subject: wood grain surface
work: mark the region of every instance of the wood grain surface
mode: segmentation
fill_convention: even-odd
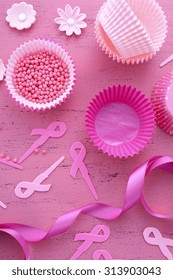
[[[27,3],[32,3],[37,13],[37,21],[30,29],[23,31],[12,29],[5,20],[7,9],[15,2],[10,0],[0,0],[0,56],[6,64],[10,55],[21,43],[34,38],[54,38],[70,53],[74,60],[77,73],[76,85],[72,96],[61,106],[47,112],[28,112],[18,107],[8,94],[4,81],[0,83],[0,152],[19,158],[30,146],[38,136],[30,136],[32,128],[45,128],[53,121],[57,120],[66,122],[67,132],[63,137],[56,140],[52,138],[42,147],[47,150],[47,155],[33,154],[23,163],[24,171],[16,170],[0,163],[0,199],[7,205],[7,209],[0,208],[0,223],[11,222],[23,223],[47,230],[58,217],[65,212],[95,201],[79,171],[76,181],[69,175],[71,166],[73,162],[69,152],[71,145],[76,141],[81,141],[87,149],[87,155],[85,161],[91,178],[99,197],[99,202],[121,207],[123,203],[127,181],[132,171],[139,165],[151,157],[157,155],[173,155],[173,138],[165,133],[156,125],[153,138],[145,150],[132,158],[122,159],[108,157],[94,147],[90,141],[85,128],[85,111],[91,99],[102,89],[114,84],[128,84],[140,90],[150,98],[153,87],[159,78],[173,68],[173,62],[161,69],[158,65],[173,52],[173,0],[157,0],[163,8],[168,19],[168,34],[166,42],[160,52],[150,62],[134,66],[127,66],[114,62],[103,53],[96,42],[94,31],[94,22],[98,11],[104,0],[89,1],[85,0],[54,1],[32,0]],[[163,221],[152,217],[147,214],[140,203],[133,209],[117,220],[108,222],[98,220],[87,216],[81,215],[70,229],[64,234],[36,244],[29,244],[31,252],[31,259],[69,259],[82,243],[73,241],[76,233],[81,232],[90,232],[95,225],[102,224],[109,226],[111,234],[108,240],[101,244],[95,244],[84,254],[79,258],[84,259],[92,259],[93,252],[97,249],[103,249],[108,250],[114,259],[164,259],[158,247],[149,245],[144,242],[142,234],[145,227],[154,226],[161,231],[172,230],[173,226],[172,221]],[[146,181],[145,188],[145,195],[152,208],[162,213],[171,213],[173,209],[172,197],[173,193],[172,182],[173,175],[157,170],[152,173]],[[87,14],[87,26],[80,37],[73,36],[68,38],[63,32],[58,31],[58,27],[53,21],[57,14],[57,7],[64,8],[66,3],[80,6],[82,12]],[[32,181],[39,174],[45,170],[63,154],[66,160],[60,165],[45,182],[53,184],[49,193],[34,193],[29,199],[20,199],[15,196],[14,189],[17,184],[22,181]],[[10,236],[0,233],[0,259],[22,259],[23,255],[19,246]]]

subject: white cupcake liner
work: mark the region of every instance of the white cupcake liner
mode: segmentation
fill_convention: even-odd
[[[127,0],[129,4],[143,25],[146,31],[149,35],[154,45],[155,51],[159,51],[163,44],[166,38],[167,30],[167,22],[165,14],[163,10],[155,0]]]
[[[13,52],[8,62],[6,76],[6,84],[10,94],[12,97],[16,102],[16,104],[27,109],[28,110],[33,110],[31,111],[38,110],[36,111],[50,109],[55,107],[65,101],[67,98],[72,92],[73,86],[74,88],[75,76],[75,70],[73,62],[71,56],[60,46],[55,42],[48,39],[35,39],[27,42],[22,45]],[[25,56],[25,55],[30,53],[33,52],[39,51],[40,50],[45,50],[50,51],[54,53],[59,57],[63,60],[62,61],[66,63],[68,67],[70,77],[69,80],[69,84],[67,88],[64,93],[59,96],[56,100],[42,104],[38,104],[30,101],[25,98],[17,93],[12,80],[15,66],[18,60]]]
[[[103,11],[105,7],[107,2],[105,2],[98,12],[96,19],[95,25],[95,29],[96,39],[99,45],[102,49],[109,57],[118,62],[129,64],[137,64],[145,62],[153,58],[152,57],[159,51],[163,44],[165,40],[167,32],[167,23],[166,18],[162,9],[158,4],[158,3],[153,0],[129,0],[127,1],[134,13],[138,18],[142,24],[146,33],[150,37],[152,42],[154,45],[154,50],[149,53],[146,53],[142,55],[136,55],[133,57],[128,58],[124,58],[118,51],[116,47],[115,47],[105,31],[104,30],[99,21],[100,16]],[[135,49],[139,46],[135,37],[136,44]],[[124,33],[124,39],[126,39],[127,33]],[[111,0],[114,1],[116,0]]]
[[[103,10],[100,14],[99,19],[98,19],[103,28],[111,41],[118,51],[120,55],[124,58],[128,58],[147,53],[154,51],[154,46],[150,38],[140,21],[135,14],[126,0],[115,0],[117,1],[108,0],[105,5]]]

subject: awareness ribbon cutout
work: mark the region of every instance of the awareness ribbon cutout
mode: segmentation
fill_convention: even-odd
[[[159,247],[163,255],[169,260],[173,260],[173,256],[171,252],[169,251],[168,246],[169,246],[173,247],[173,240],[171,239],[165,238],[163,237],[158,229],[151,227],[149,227],[145,229],[143,233],[143,236],[146,242],[151,245],[155,245]],[[151,235],[152,233],[153,237],[149,235]]]
[[[94,242],[101,243],[105,241],[109,238],[110,232],[109,228],[107,226],[103,225],[98,225],[94,227],[90,233],[82,233],[76,234],[74,241],[84,241],[82,245],[79,247],[75,253],[71,258],[71,260],[75,260],[79,258],[81,254],[82,254],[89,249]],[[99,234],[102,232],[103,232],[103,234]]]
[[[50,167],[43,173],[42,173],[32,182],[21,182],[16,186],[15,191],[16,196],[20,198],[27,198],[31,196],[35,191],[40,192],[46,192],[50,190],[51,184],[45,185],[41,184],[61,163],[64,159],[64,156],[58,160]],[[25,191],[21,191],[24,190],[25,188]]]
[[[37,129],[33,129],[31,133],[32,137],[34,135],[40,135],[39,139],[36,140],[33,144],[27,151],[18,161],[19,165],[20,164],[28,157],[39,147],[43,145],[50,137],[57,138],[63,136],[66,131],[66,126],[64,122],[60,122],[54,121],[56,122],[52,122],[47,128],[48,129],[43,129],[39,128]],[[58,128],[59,128],[59,130],[55,130]]]
[[[5,204],[1,201],[0,202],[0,207],[4,208],[5,210],[7,208]]]
[[[0,163],[2,163],[6,165],[10,166],[17,169],[23,170],[23,167],[20,165],[11,161],[7,160],[4,158],[0,158]]]
[[[74,161],[70,171],[70,175],[74,178],[76,178],[77,172],[79,169],[88,186],[95,199],[98,200],[98,196],[95,190],[90,178],[88,174],[88,171],[83,161],[86,155],[86,149],[82,143],[80,142],[74,142],[70,149],[70,154],[72,158]]]
[[[160,67],[162,67],[169,63],[173,60],[173,54],[171,54],[167,59],[160,64]]]
[[[173,215],[163,215],[153,211],[147,204],[144,198],[143,193],[143,189],[146,176],[148,176],[151,171],[157,168],[160,168],[169,172],[173,174],[173,156],[157,156],[152,158],[145,162],[133,171],[129,178],[126,189],[124,202],[122,207],[120,208],[115,207],[108,205],[100,203],[92,203],[73,210],[66,213],[60,216],[52,225],[49,230],[45,231],[38,228],[27,225],[22,224],[10,223],[6,223],[0,224],[0,231],[7,233],[17,240],[23,250],[25,259],[29,259],[29,248],[26,242],[30,242],[35,243],[52,237],[63,233],[67,231],[73,224],[80,214],[85,214],[99,219],[106,220],[114,220],[123,215],[131,209],[140,201],[147,212],[154,217],[162,219],[173,219]]]
[[[113,259],[109,252],[105,250],[96,250],[93,254],[93,260],[100,260],[101,255],[105,260],[113,260]]]

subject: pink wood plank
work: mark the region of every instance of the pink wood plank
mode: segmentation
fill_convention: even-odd
[[[90,100],[100,90],[115,83],[130,84],[141,90],[149,97],[156,81],[166,72],[173,68],[173,62],[160,69],[159,64],[173,52],[173,19],[172,14],[173,4],[171,0],[157,0],[166,12],[169,24],[169,31],[166,43],[158,55],[149,63],[136,66],[126,66],[112,61],[101,51],[96,42],[94,34],[94,21],[97,13],[104,0],[89,1],[85,0],[53,1],[33,0],[29,1],[37,11],[37,20],[31,29],[22,32],[10,28],[5,20],[6,10],[15,2],[11,0],[2,0],[0,12],[0,32],[1,36],[0,51],[0,57],[6,63],[13,50],[26,40],[39,37],[54,38],[71,53],[75,61],[77,72],[77,83],[73,95],[65,104],[58,108],[44,113],[28,112],[17,107],[8,95],[4,83],[0,83],[0,124],[2,128],[0,132],[0,151],[18,158],[29,148],[37,136],[30,136],[31,130],[38,127],[46,127],[53,121],[64,121],[67,125],[67,131],[63,138],[57,139],[51,139],[42,147],[47,150],[47,155],[34,154],[23,163],[24,171],[15,170],[0,163],[0,199],[6,204],[7,209],[0,208],[0,223],[7,222],[14,222],[23,223],[39,227],[43,229],[48,229],[58,216],[65,212],[80,206],[95,201],[80,173],[75,180],[69,176],[71,166],[73,162],[69,152],[72,142],[81,141],[85,146],[88,152],[85,161],[91,179],[101,202],[117,206],[122,206],[126,184],[129,176],[133,169],[149,158],[155,155],[173,155],[173,138],[156,127],[153,139],[147,148],[138,156],[124,160],[110,158],[97,151],[90,142],[85,127],[85,110]],[[124,216],[113,222],[104,222],[85,216],[80,216],[77,221],[67,233],[38,244],[31,244],[31,259],[69,259],[81,244],[80,242],[73,242],[76,232],[90,232],[94,226],[101,223],[110,227],[111,234],[109,239],[102,244],[94,244],[86,253],[82,255],[80,259],[91,259],[94,251],[100,249],[107,250],[116,259],[164,259],[158,247],[146,244],[143,239],[142,233],[145,227],[156,227],[161,231],[172,230],[172,223],[155,219],[147,215],[140,204]],[[159,210],[163,213],[173,212],[172,197],[173,193],[172,182],[173,175],[157,170],[147,179],[145,193],[147,198],[154,210]],[[88,26],[82,33],[81,37],[73,36],[69,38],[59,31],[53,20],[57,15],[56,8],[64,8],[66,3],[70,3],[73,7],[79,5],[82,11],[87,14],[87,21]],[[15,196],[14,189],[17,184],[22,181],[32,181],[39,174],[45,170],[58,158],[65,155],[65,161],[50,177],[52,187],[49,193],[36,193],[27,200],[20,199]],[[0,259],[22,259],[22,253],[17,243],[5,234],[0,234]]]

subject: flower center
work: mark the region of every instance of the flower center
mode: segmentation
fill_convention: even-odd
[[[73,24],[74,26],[75,20],[73,18],[69,18],[67,21],[68,25],[72,26]]]
[[[22,13],[18,15],[18,19],[20,22],[24,22],[25,21],[27,17],[26,14]]]

